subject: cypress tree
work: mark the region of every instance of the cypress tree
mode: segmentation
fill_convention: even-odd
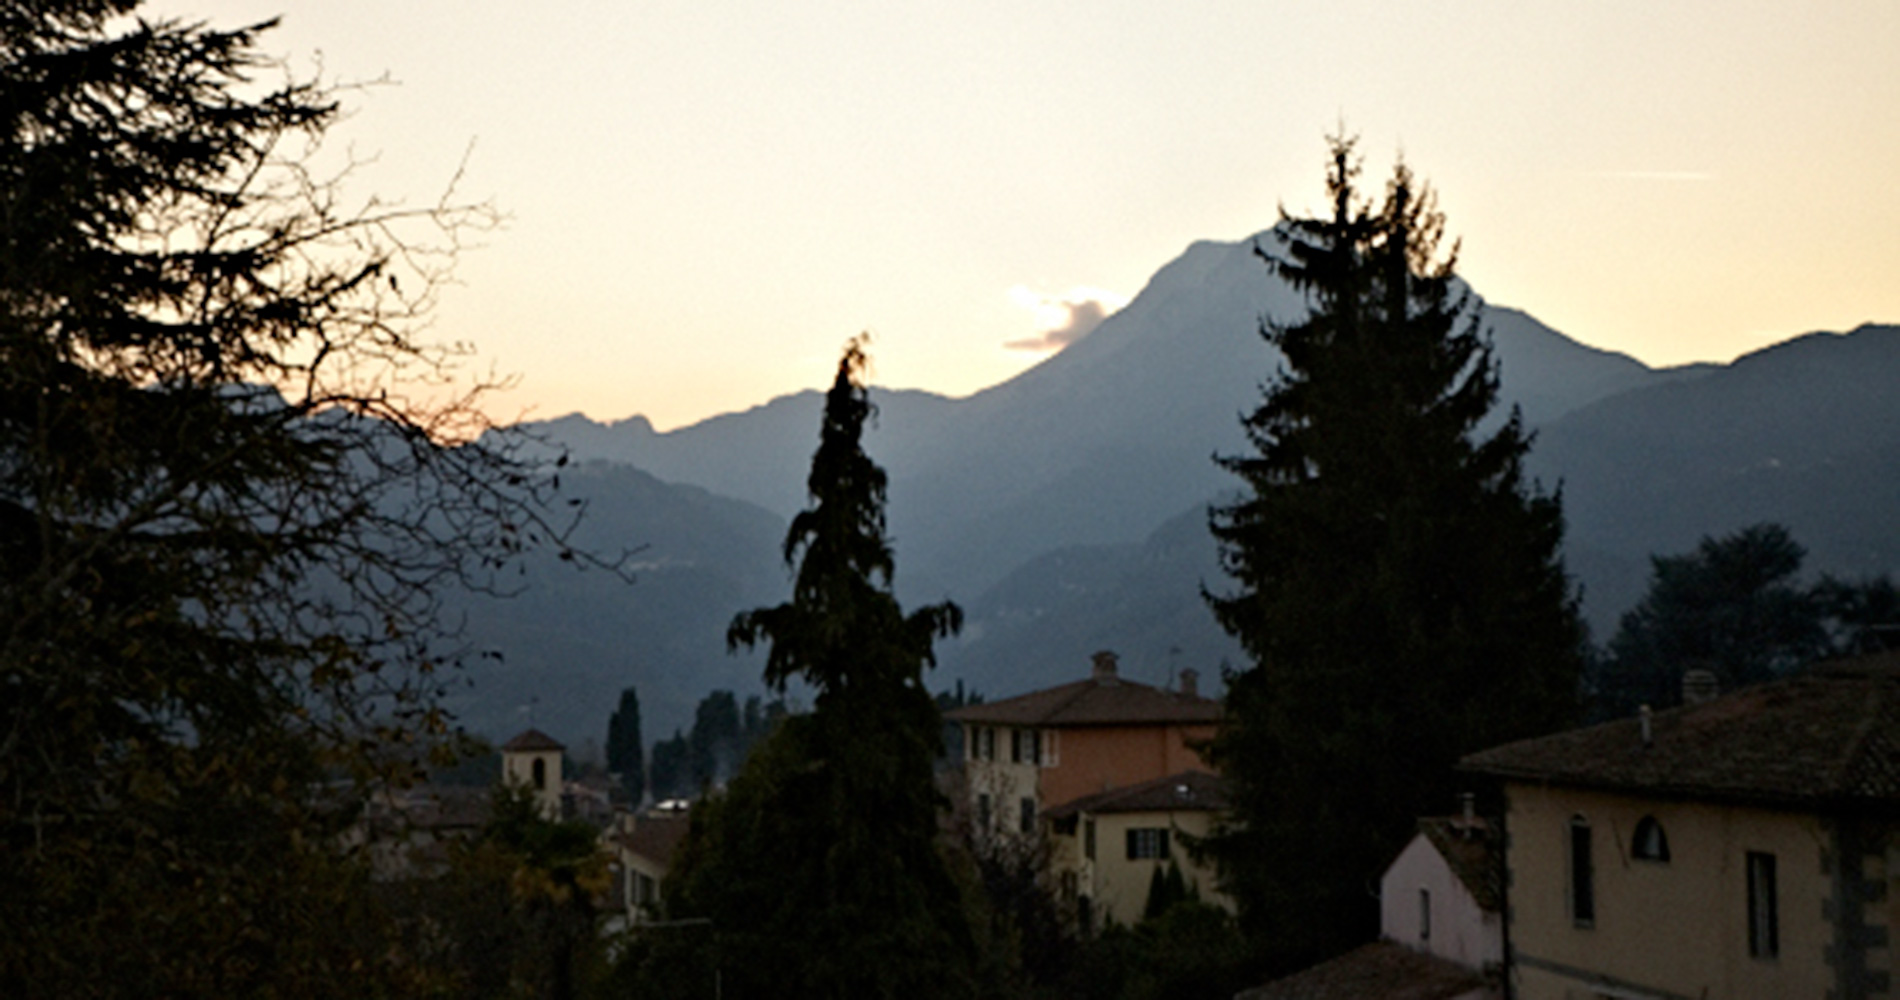
[[[815,690],[813,712],[788,717],[766,737],[725,791],[700,806],[668,887],[670,916],[711,918],[708,948],[692,955],[655,955],[654,971],[716,965],[731,995],[903,997],[973,994],[976,950],[958,886],[936,844],[942,798],[932,782],[940,715],[921,678],[935,641],[960,627],[960,610],[946,602],[905,614],[891,592],[893,560],[884,522],[885,474],[862,450],[859,437],[872,409],[860,377],[866,361],[860,340],[847,347],[826,400],[821,439],[808,482],[812,505],[791,522],[783,553],[797,568],[790,601],[737,615],[727,636],[734,647],[770,643],[764,679],[780,691],[795,678]]]
[[[637,806],[644,797],[647,785],[639,700],[636,689],[630,686],[622,690],[617,710],[610,716],[606,751],[609,771],[618,774],[633,803]]]
[[[1227,677],[1226,719],[1208,754],[1234,785],[1235,818],[1208,843],[1269,963],[1285,970],[1324,958],[1376,935],[1378,906],[1367,890],[1409,836],[1418,815],[1447,810],[1458,788],[1453,769],[1461,754],[1559,727],[1573,717],[1583,636],[1561,555],[1561,501],[1524,482],[1520,463],[1531,442],[1515,410],[1491,431],[1480,427],[1497,403],[1500,376],[1474,305],[1453,279],[1456,251],[1438,256],[1443,221],[1431,192],[1400,164],[1377,206],[1359,196],[1354,141],[1335,137],[1330,143],[1330,218],[1283,219],[1280,248],[1255,248],[1270,269],[1307,294],[1311,312],[1296,323],[1262,325],[1262,336],[1284,356],[1284,367],[1243,423],[1254,453],[1217,459],[1245,483],[1241,498],[1210,513],[1232,589],[1207,595],[1214,613],[1254,662]]]

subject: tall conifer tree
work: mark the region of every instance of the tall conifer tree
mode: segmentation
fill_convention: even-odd
[[[1287,968],[1326,957],[1375,935],[1378,905],[1368,891],[1423,814],[1447,811],[1459,787],[1452,769],[1462,753],[1558,727],[1575,711],[1582,631],[1559,551],[1563,526],[1559,499],[1525,484],[1520,465],[1530,441],[1515,412],[1489,433],[1479,428],[1498,401],[1499,373],[1471,302],[1452,277],[1455,254],[1437,255],[1444,224],[1429,190],[1400,164],[1378,206],[1359,197],[1353,140],[1331,140],[1330,218],[1282,220],[1280,249],[1256,248],[1270,269],[1307,294],[1311,313],[1295,324],[1263,324],[1263,337],[1285,357],[1284,368],[1243,424],[1255,453],[1218,459],[1246,484],[1242,498],[1210,514],[1232,589],[1208,596],[1218,620],[1249,652],[1254,665],[1228,677],[1227,716],[1209,755],[1235,785],[1236,819],[1210,845],[1271,963]]]
[[[616,711],[610,716],[606,751],[609,770],[617,774],[636,807],[644,797],[647,786],[646,770],[639,701],[636,688],[630,686],[622,690]]]
[[[960,627],[960,611],[947,602],[905,614],[890,590],[894,564],[884,522],[886,475],[861,449],[862,427],[872,411],[861,377],[866,360],[859,340],[848,346],[826,400],[821,437],[808,482],[812,506],[795,517],[785,541],[785,558],[798,566],[790,601],[738,615],[728,633],[734,647],[770,643],[764,679],[780,690],[794,678],[815,690],[813,712],[786,718],[751,756],[724,794],[700,805],[668,889],[669,916],[711,918],[710,949],[695,956],[661,956],[649,969],[691,968],[711,958],[731,995],[897,997],[971,995],[975,950],[960,891],[936,845],[942,799],[932,780],[940,736],[938,710],[921,677],[935,641]]]

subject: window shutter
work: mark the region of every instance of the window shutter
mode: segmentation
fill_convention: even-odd
[[[1132,828],[1126,831],[1126,855],[1129,860],[1137,860],[1140,856],[1140,848],[1138,831]]]
[[[1170,831],[1164,828],[1156,831],[1158,842],[1156,857],[1164,860],[1170,858]]]

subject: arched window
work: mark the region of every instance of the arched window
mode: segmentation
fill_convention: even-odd
[[[546,786],[546,762],[540,758],[535,758],[532,763],[532,782],[535,790],[544,790]]]
[[[1631,847],[1631,854],[1633,858],[1658,862],[1668,862],[1671,858],[1666,834],[1662,826],[1653,816],[1645,815],[1639,821],[1634,830]]]

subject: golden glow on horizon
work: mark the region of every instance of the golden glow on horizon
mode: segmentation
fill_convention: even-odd
[[[873,330],[880,383],[965,396],[1046,358],[1049,333],[1077,320],[1062,289],[1114,289],[1127,296],[1197,239],[1239,240],[1292,213],[1322,208],[1323,137],[1341,118],[1360,135],[1371,179],[1398,153],[1439,191],[1466,278],[1492,303],[1524,309],[1570,337],[1658,364],[1729,359],[1790,335],[1900,319],[1900,58],[1900,3],[1850,0],[1820,6],[1708,0],[1528,4],[1505,0],[1401,8],[1376,0],[1217,0],[1191,5],[1112,0],[908,7],[844,0],[775,7],[730,2],[606,4],[551,0],[530,12],[498,0],[157,0],[145,16],[189,16],[225,26],[284,16],[265,47],[344,80],[392,75],[401,85],[367,92],[332,140],[373,156],[355,193],[430,200],[477,139],[462,191],[494,200],[513,222],[466,259],[436,321],[444,338],[471,342],[521,385],[502,402],[548,418],[579,409],[604,420],[645,413],[662,430],[827,382],[846,338]],[[1027,309],[1009,288],[1047,297]]]

